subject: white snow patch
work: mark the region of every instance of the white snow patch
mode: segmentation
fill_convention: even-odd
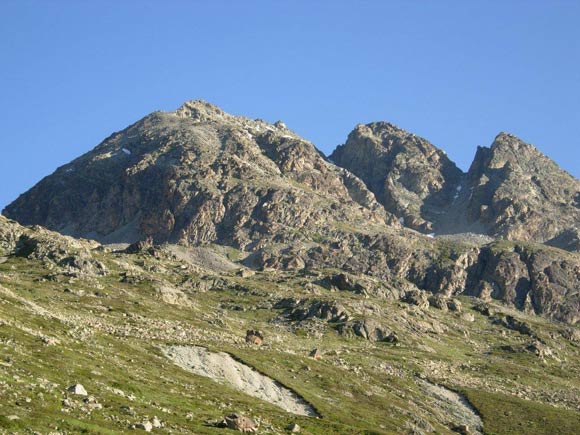
[[[433,238],[437,235],[434,233],[431,233],[427,234],[427,237]]]
[[[281,136],[284,138],[294,138],[290,135],[285,135]]]
[[[462,188],[462,186],[460,185],[458,186],[457,186],[456,190],[457,192],[461,192]]]
[[[70,168],[69,168],[64,171],[67,173],[69,173],[74,171],[74,169]]]
[[[401,217],[398,219],[400,224],[403,225],[405,224],[405,218],[403,217]]]
[[[131,151],[126,148],[122,148],[122,150],[125,154],[130,155],[132,154]]]

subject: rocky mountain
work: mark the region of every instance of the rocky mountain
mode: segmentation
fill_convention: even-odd
[[[425,140],[387,123],[372,123],[357,126],[350,134],[345,144],[337,147],[329,159],[360,177],[388,211],[399,217],[406,226],[425,233],[445,234],[472,233],[509,240],[534,241],[573,251],[579,251],[580,207],[580,181],[561,169],[551,160],[534,147],[507,133],[502,133],[497,136],[490,148],[480,147],[468,172],[463,174],[443,152]]]
[[[577,433],[580,356],[580,256],[577,252],[578,183],[537,150],[514,137],[502,133],[490,148],[480,148],[467,175],[457,168],[444,153],[426,141],[385,122],[358,126],[329,159],[283,124],[230,115],[204,101],[190,101],[173,112],[155,112],[105,140],[93,150],[55,171],[6,208],[0,223],[0,433],[124,433],[129,430],[163,433],[221,434],[233,430],[249,433],[374,434],[509,434],[525,432],[530,434]]]
[[[580,248],[573,238],[577,240],[580,227],[580,181],[561,169],[551,160],[537,149],[514,136],[506,133],[499,133],[490,148],[478,148],[474,161],[467,175],[466,189],[469,193],[466,209],[467,221],[470,225],[477,224],[489,235],[514,240],[527,240],[546,243],[576,251]]]
[[[435,231],[441,220],[441,211],[450,207],[461,184],[464,174],[443,152],[424,139],[403,130],[389,123],[379,122],[365,125],[358,125],[349,135],[345,144],[337,147],[330,157],[331,161],[347,169],[362,179],[384,207],[400,219],[401,223],[410,228],[426,233]]]
[[[147,239],[192,247],[214,244],[234,251],[237,261],[253,269],[312,271],[332,268],[358,276],[382,279],[381,286],[363,286],[364,292],[401,297],[408,291],[419,289],[447,296],[464,294],[499,300],[519,309],[573,323],[579,320],[580,258],[558,250],[532,244],[490,243],[479,239],[428,237],[402,226],[401,222],[423,231],[437,231],[483,201],[490,201],[484,187],[499,186],[493,192],[506,192],[505,176],[496,183],[483,183],[491,165],[510,166],[498,157],[474,166],[466,177],[443,153],[428,142],[384,122],[358,127],[331,158],[356,172],[368,186],[349,171],[326,160],[312,144],[293,133],[281,121],[274,124],[227,114],[211,104],[194,100],[169,113],[155,112],[106,140],[90,152],[55,171],[5,209],[4,214],[24,224],[37,224],[72,236],[89,238],[105,243],[131,243]],[[470,228],[484,226],[481,215],[473,216]],[[494,156],[499,156],[500,143],[492,148]],[[528,199],[524,194],[518,203]]]
[[[273,124],[227,114],[215,106],[199,101],[190,101],[174,112],[155,112],[122,131],[112,135],[90,152],[60,168],[6,208],[4,214],[24,224],[38,224],[65,234],[109,242],[133,242],[150,236],[157,242],[169,242],[189,245],[217,242],[241,248],[257,245],[263,240],[284,242],[296,239],[309,240],[342,227],[383,226],[396,223],[375,200],[374,196],[361,181],[349,172],[330,164],[312,144],[296,135],[280,122]]]

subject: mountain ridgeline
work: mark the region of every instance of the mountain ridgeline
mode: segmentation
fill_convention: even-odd
[[[106,139],[92,151],[61,167],[7,207],[2,214],[25,225],[37,224],[67,235],[92,239],[105,243],[132,243],[149,238],[155,243],[168,243],[191,247],[214,244],[237,250],[237,260],[246,267],[300,272],[339,269],[363,280],[370,276],[381,283],[364,289],[369,293],[402,297],[418,289],[446,296],[468,295],[501,301],[520,309],[575,324],[580,318],[580,240],[580,183],[532,146],[511,135],[501,132],[489,148],[479,148],[468,172],[464,173],[441,151],[427,141],[386,122],[358,126],[328,159],[309,142],[297,135],[280,122],[274,124],[228,114],[208,103],[190,100],[174,112],[156,112]]]

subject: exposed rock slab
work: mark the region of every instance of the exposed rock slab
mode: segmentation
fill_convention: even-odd
[[[163,350],[166,356],[179,366],[198,375],[210,378],[220,383],[226,384],[251,396],[259,398],[294,414],[308,416],[317,416],[316,410],[303,399],[294,392],[248,366],[237,361],[225,352],[213,353],[204,348],[195,346],[171,346]]]

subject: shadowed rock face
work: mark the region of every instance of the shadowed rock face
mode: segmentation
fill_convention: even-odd
[[[362,179],[388,212],[397,216],[406,226],[425,233],[452,234],[469,232],[513,240],[533,241],[575,251],[580,247],[578,233],[580,226],[580,182],[560,168],[533,146],[507,133],[499,134],[490,148],[479,147],[468,173],[464,174],[441,151],[425,140],[387,123],[380,122],[357,126],[350,134],[345,144],[338,147],[330,157],[337,165],[344,167]]]
[[[348,169],[363,180],[381,203],[407,226],[422,232],[432,232],[440,219],[440,212],[450,206],[462,178],[462,171],[440,150],[424,139],[385,122],[378,122],[365,125],[358,125],[350,134],[345,144],[338,147],[329,158],[338,165]]]
[[[157,242],[168,241],[188,245],[216,242],[243,248],[263,240],[283,241],[313,238],[314,234],[333,231],[336,226],[385,225],[390,219],[362,182],[347,171],[329,164],[313,145],[290,131],[282,123],[270,124],[230,115],[207,103],[193,100],[171,113],[155,112],[124,130],[111,136],[89,153],[60,168],[6,208],[4,214],[27,224],[39,224],[66,234],[91,238],[107,242],[132,242],[151,236]]]

